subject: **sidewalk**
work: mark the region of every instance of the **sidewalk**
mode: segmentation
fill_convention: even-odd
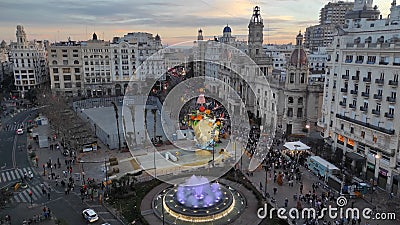
[[[273,171],[269,171],[267,184],[267,193],[269,193],[270,197],[267,201],[276,208],[282,207],[288,209],[297,207],[297,201],[293,199],[293,195],[297,194],[297,197],[300,193],[300,184],[294,180],[293,187],[289,187],[287,180],[283,179],[283,185],[281,186],[274,182],[274,178]],[[400,211],[394,211],[396,206],[397,210],[400,206],[398,202],[392,201],[395,205],[387,204],[388,196],[384,197],[380,197],[379,190],[374,194],[374,198],[373,202],[377,209],[381,209],[381,212],[385,212],[390,213],[395,212],[398,217]],[[265,169],[260,168],[251,173],[247,174],[245,170],[242,171],[258,190],[264,195],[265,189]],[[302,174],[303,194],[305,194],[313,191],[312,187],[313,183],[324,183],[313,174],[302,166],[300,170]],[[360,212],[367,207],[374,208],[371,203],[363,199],[348,199],[347,207],[351,207],[351,205],[355,208],[360,209]],[[388,220],[382,221],[376,221],[372,220],[366,221],[363,218],[361,224],[363,225],[367,222],[371,225],[380,225],[378,224],[392,225],[399,224],[399,221]],[[243,155],[243,168],[248,168],[250,160],[249,156]],[[329,191],[320,186],[316,190],[317,196],[321,196],[322,193]],[[333,224],[335,220],[325,216],[325,219]],[[306,207],[310,207],[309,203],[301,202],[303,208]],[[336,207],[336,200],[328,203],[333,207]],[[286,197],[288,200],[288,207],[284,207]],[[273,189],[277,187],[277,192],[275,196],[273,193]],[[296,224],[302,224],[305,222],[302,220],[296,222]],[[276,203],[271,203],[272,198],[276,198]],[[262,190],[260,190],[260,182],[262,185]],[[282,171],[282,169],[278,169],[275,171]],[[334,197],[338,197],[337,193]],[[340,217],[336,219],[340,221]],[[319,224],[322,224],[322,219]]]

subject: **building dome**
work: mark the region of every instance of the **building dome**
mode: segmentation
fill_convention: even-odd
[[[159,35],[157,34],[155,37],[156,42],[157,41],[160,41],[161,39]]]
[[[290,65],[298,66],[298,62],[300,66],[307,65],[307,55],[303,48],[296,48],[292,53],[290,59]]]
[[[228,32],[231,33],[231,28],[227,25],[228,26],[224,27],[223,32],[224,33]]]

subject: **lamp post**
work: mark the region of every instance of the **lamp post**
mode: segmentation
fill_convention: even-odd
[[[117,124],[118,141],[118,148],[120,152],[121,149],[121,141],[120,136],[119,121],[118,109],[116,104],[113,100],[111,103],[113,105],[115,113],[115,116]]]
[[[161,195],[158,195],[157,199],[161,199],[162,214],[162,224],[165,225],[164,210],[164,204],[163,203],[164,199],[164,195],[160,194]]]
[[[215,130],[213,130],[211,131],[212,143],[212,157],[213,155],[212,160],[212,164],[214,168],[215,165],[214,161],[215,159]]]
[[[378,178],[378,173],[379,173],[378,171],[379,169],[377,165],[377,160],[381,159],[380,158],[380,154],[378,153],[376,153],[374,159],[375,157],[375,165],[374,178],[374,182],[373,186],[375,186],[375,182],[377,182]]]
[[[265,170],[265,188],[264,195],[266,199],[267,197],[267,191],[268,177],[268,166],[266,162],[264,166],[263,164],[263,166]]]

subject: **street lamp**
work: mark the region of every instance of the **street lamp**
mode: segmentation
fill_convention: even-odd
[[[157,200],[161,199],[162,214],[162,224],[165,225],[164,210],[164,205],[163,203],[164,199],[164,195],[161,194],[157,196]]]
[[[117,125],[118,141],[118,148],[120,152],[121,149],[121,144],[120,135],[119,122],[118,117],[119,119],[118,113],[118,109],[116,104],[113,100],[111,103],[112,104],[114,108],[115,114]]]
[[[376,153],[374,159],[375,157],[375,165],[374,178],[374,182],[377,182],[378,177],[377,172],[378,171],[377,164],[377,160],[379,160],[381,156],[380,157],[379,153]],[[375,186],[375,183],[374,184]]]
[[[265,189],[264,193],[266,199],[267,197],[267,191],[268,177],[268,166],[266,162],[264,166],[263,164],[263,166],[265,170]]]

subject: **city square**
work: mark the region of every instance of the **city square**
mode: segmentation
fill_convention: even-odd
[[[119,9],[113,9],[111,2],[103,1],[89,10],[86,3],[67,2],[40,4],[50,11],[44,17],[66,25],[64,30],[54,30],[55,37],[49,36],[48,31],[38,28],[40,9],[26,2],[19,4],[29,6],[38,19],[19,25],[10,12],[18,9],[18,4],[5,3],[4,15],[9,16],[2,31],[5,38],[12,37],[10,42],[2,41],[0,48],[1,77],[0,118],[0,150],[1,224],[26,224],[173,225],[263,225],[267,224],[288,225],[391,225],[400,223],[400,150],[397,94],[400,59],[399,50],[400,7],[394,0],[390,3],[370,0],[333,1],[308,8],[303,0],[291,5],[284,1],[270,3],[233,1],[224,5],[200,1],[193,4],[195,11],[185,3],[147,2],[133,5],[121,0]],[[69,28],[77,18],[95,23],[94,28],[77,35],[78,28]],[[168,19],[150,18],[163,7]],[[69,20],[60,19],[54,12],[67,13]],[[188,12],[177,15],[175,10],[180,7]],[[198,15],[201,10],[216,16]],[[301,15],[302,9],[309,10],[310,15]],[[99,15],[104,9],[111,12]]]

